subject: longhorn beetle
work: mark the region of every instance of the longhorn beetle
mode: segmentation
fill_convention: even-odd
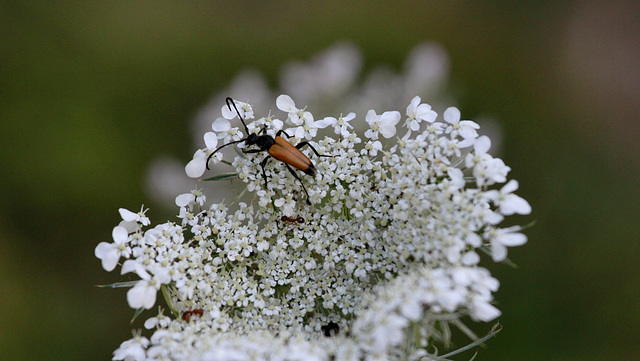
[[[305,141],[299,143],[295,147],[280,135],[284,134],[287,138],[291,138],[284,130],[280,130],[276,133],[275,138],[270,135],[266,134],[267,129],[266,124],[259,133],[250,133],[247,126],[236,105],[232,98],[226,97],[226,103],[230,111],[233,106],[247,133],[247,137],[237,141],[230,142],[219,147],[207,157],[206,168],[209,169],[209,161],[213,155],[221,149],[229,145],[244,142],[246,146],[256,145],[259,149],[242,150],[245,153],[256,153],[266,151],[269,155],[260,163],[266,188],[268,183],[265,170],[265,166],[268,160],[272,157],[283,162],[291,173],[300,183],[307,197],[307,204],[311,204],[309,200],[309,195],[301,179],[291,166],[296,168],[313,177],[317,174],[317,170],[309,158],[299,150],[305,146],[309,146],[316,155],[320,157],[332,157],[329,155],[320,155],[314,147],[309,142]]]

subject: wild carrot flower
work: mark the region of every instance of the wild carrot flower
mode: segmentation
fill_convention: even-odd
[[[167,316],[162,312],[144,322],[152,335],[147,339],[138,334],[115,351],[114,359],[148,360],[250,360],[254,359],[339,360],[415,359],[432,356],[433,345],[446,338],[449,325],[461,325],[460,318],[468,314],[475,321],[490,322],[502,314],[492,301],[500,282],[478,264],[484,251],[496,261],[505,260],[509,248],[527,242],[519,227],[499,228],[504,216],[531,213],[529,203],[513,193],[519,187],[514,179],[498,190],[494,185],[506,182],[510,168],[489,154],[490,140],[477,134],[477,123],[460,120],[460,111],[449,107],[442,122],[428,104],[415,97],[403,111],[368,112],[366,116],[326,117],[313,129],[300,126],[314,120],[311,110],[297,108],[290,96],[279,96],[277,107],[285,112],[283,121],[272,115],[255,119],[252,106],[243,102],[241,114],[250,130],[266,127],[272,137],[277,130],[267,125],[281,124],[302,129],[289,139],[294,145],[309,138],[309,132],[328,127],[330,136],[312,138],[311,144],[324,158],[302,148],[318,170],[316,177],[299,174],[307,189],[311,205],[307,205],[305,191],[283,163],[272,159],[260,168],[268,152],[239,153],[225,160],[250,194],[246,202],[209,204],[199,190],[176,196],[178,220],[151,226],[144,217],[125,216],[137,226],[114,228],[112,245],[103,241],[95,250],[107,272],[120,260],[123,273],[135,273],[141,280],[120,284],[131,287],[126,299],[133,309],[153,309],[160,290],[171,307]],[[204,149],[199,149],[186,167],[187,174],[198,179],[204,174],[207,159],[202,156],[214,152],[218,139],[242,139],[207,133]],[[236,126],[216,127],[223,134],[243,133],[244,128],[223,105],[223,116]],[[408,135],[398,140],[396,128],[404,113]],[[208,161],[213,164],[222,160],[222,152]],[[362,134],[353,130],[367,127]]]

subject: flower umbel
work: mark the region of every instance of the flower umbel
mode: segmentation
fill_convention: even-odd
[[[174,359],[187,360],[294,359],[307,360],[410,359],[428,356],[427,349],[447,335],[437,333],[443,324],[460,324],[459,318],[467,314],[474,320],[487,322],[496,319],[501,311],[491,303],[500,283],[484,268],[478,266],[481,247],[489,251],[494,261],[506,260],[507,248],[524,244],[527,240],[518,227],[498,228],[504,216],[531,213],[529,203],[513,193],[519,185],[513,179],[499,190],[489,188],[505,181],[510,168],[487,152],[491,142],[485,137],[478,137],[476,122],[460,120],[460,111],[449,107],[442,122],[435,112],[416,96],[407,107],[404,125],[409,133],[393,143],[402,116],[400,111],[368,112],[364,120],[351,114],[314,121],[310,111],[297,108],[290,96],[278,96],[277,107],[286,112],[284,121],[270,115],[246,124],[249,130],[262,129],[264,124],[284,125],[296,130],[290,140],[293,145],[309,139],[322,158],[304,150],[319,172],[315,177],[300,175],[309,193],[310,206],[300,184],[281,162],[271,161],[264,165],[265,182],[260,164],[267,154],[239,152],[229,163],[251,194],[250,202],[238,202],[236,209],[222,203],[207,206],[200,191],[177,196],[178,220],[149,227],[146,217],[129,217],[138,227],[115,227],[113,244],[101,243],[95,251],[108,272],[123,258],[122,273],[132,272],[140,278],[126,295],[131,308],[153,308],[158,290],[163,290],[173,313],[171,318],[158,314],[145,324],[154,330],[149,340],[139,336],[120,347],[113,359]],[[198,150],[186,169],[189,176],[201,177],[206,166],[204,156],[213,152],[218,139],[239,140],[229,124],[220,121],[212,128],[221,132],[205,134],[206,148]],[[356,133],[349,122],[368,124],[363,136]],[[331,137],[314,137],[319,129],[332,126]],[[248,104],[243,103],[244,116],[254,112]],[[279,128],[266,130],[273,137]],[[221,160],[217,153],[212,162]]]

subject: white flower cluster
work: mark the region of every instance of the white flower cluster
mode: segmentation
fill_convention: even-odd
[[[229,139],[237,136],[237,128],[233,128],[220,117],[220,106],[228,96],[237,99],[249,100],[255,109],[270,109],[274,99],[280,94],[295,94],[296,103],[305,105],[321,118],[339,114],[347,109],[354,114],[365,115],[369,109],[399,109],[405,106],[408,99],[417,95],[431,100],[438,109],[455,102],[446,90],[449,73],[449,57],[444,48],[436,43],[419,43],[408,53],[405,61],[399,69],[380,64],[362,71],[365,67],[364,54],[355,44],[348,42],[339,42],[304,60],[287,61],[280,69],[277,84],[271,86],[264,75],[257,71],[245,69],[232,78],[228,87],[215,92],[197,113],[190,125],[193,142],[189,149],[203,148],[202,134],[210,130],[213,120],[215,133],[228,132]],[[182,172],[183,160],[178,157],[166,154],[152,161],[148,167],[145,181],[148,194],[157,204],[165,205],[169,210],[173,207],[175,195],[190,190],[194,182]],[[236,190],[227,183],[201,184],[202,192],[217,202],[225,198],[219,195]],[[483,117],[484,134],[491,134],[494,142],[494,154],[498,154],[499,139],[495,131],[491,131],[491,122]],[[225,165],[209,164],[214,171],[225,172]],[[345,115],[345,125],[350,121],[349,115]],[[299,131],[304,128],[297,124]],[[226,150],[225,155],[233,154]],[[307,138],[313,133],[306,133]]]
[[[407,107],[402,138],[396,139],[397,126],[403,118],[399,111],[367,112],[365,137],[356,134],[349,122],[358,118],[353,114],[316,120],[308,110],[298,108],[290,97],[281,94],[275,105],[287,114],[283,121],[269,114],[246,125],[252,133],[265,127],[271,136],[284,129],[293,144],[309,140],[318,154],[301,147],[318,169],[316,177],[300,174],[308,195],[282,162],[271,160],[262,169],[260,164],[268,152],[245,153],[243,129],[228,122],[237,115],[226,104],[222,109],[224,119],[213,124],[214,132],[205,133],[206,148],[198,150],[185,169],[189,177],[202,177],[209,163],[221,161],[222,153],[215,150],[233,140],[243,150],[228,162],[253,196],[251,203],[239,202],[235,210],[224,204],[208,205],[199,190],[176,197],[180,223],[167,222],[151,228],[143,210],[137,214],[122,209],[123,222],[113,230],[114,243],[99,243],[95,253],[109,272],[123,259],[122,273],[135,273],[141,280],[123,284],[131,287],[126,298],[133,309],[153,308],[159,289],[167,296],[173,318],[161,313],[145,321],[145,327],[155,330],[149,340],[138,334],[116,350],[114,359],[141,360],[330,360],[416,359],[427,355],[426,348],[444,336],[436,334],[438,327],[466,314],[478,321],[493,321],[501,313],[491,302],[500,283],[479,265],[479,250],[487,251],[497,263],[506,259],[507,248],[527,242],[519,227],[499,228],[504,216],[531,213],[529,204],[514,193],[519,184],[506,178],[510,168],[489,154],[490,138],[478,135],[476,122],[461,119],[459,110],[448,107],[441,122],[432,108],[416,96]],[[255,119],[250,104],[234,101],[243,120]],[[314,138],[319,130],[332,127],[337,137]],[[500,190],[492,188],[506,182]]]

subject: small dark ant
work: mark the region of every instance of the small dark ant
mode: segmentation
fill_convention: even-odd
[[[189,321],[191,317],[196,316],[200,317],[204,314],[204,310],[202,309],[194,309],[192,310],[191,310],[183,312],[182,317],[183,320],[187,322]]]
[[[283,222],[296,223],[303,224],[305,221],[306,220],[302,217],[298,215],[296,218],[292,217],[284,216],[282,216],[280,220]]]
[[[332,321],[331,321],[326,325],[321,327],[321,329],[325,337],[330,337],[335,336],[339,334],[339,328],[338,324],[337,324]]]

